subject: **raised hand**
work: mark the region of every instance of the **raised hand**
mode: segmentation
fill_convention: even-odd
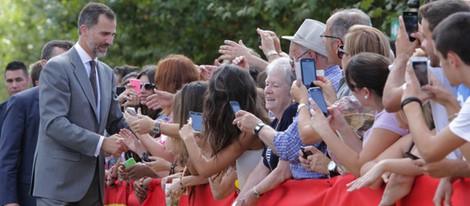
[[[146,102],[147,107],[152,109],[155,110],[163,108],[167,108],[172,107],[174,94],[164,91],[158,90],[154,90],[155,92],[155,94],[153,94],[147,97],[147,104]]]

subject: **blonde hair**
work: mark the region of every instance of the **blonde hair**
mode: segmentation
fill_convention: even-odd
[[[389,42],[388,37],[384,35],[381,31],[373,27],[362,25],[355,25],[350,28],[345,36],[344,47],[345,50],[350,57],[352,57],[362,52],[370,52],[380,54],[390,59],[391,53],[391,48]]]

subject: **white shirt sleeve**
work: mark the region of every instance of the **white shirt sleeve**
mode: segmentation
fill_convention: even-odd
[[[463,105],[463,106],[458,114],[458,116],[449,124],[449,128],[454,134],[467,141],[468,142],[470,142],[470,98],[468,98]]]
[[[94,156],[97,157],[98,157],[98,156],[100,153],[101,147],[103,143],[104,139],[104,137],[102,136],[100,136],[100,139],[97,146],[95,150]]]

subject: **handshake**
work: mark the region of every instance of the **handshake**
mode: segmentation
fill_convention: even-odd
[[[124,138],[123,138],[118,134],[114,134],[114,135],[107,137],[105,137],[102,144],[101,149],[103,151],[107,154],[110,154],[114,156],[120,156],[122,152],[124,152],[128,150],[127,147],[124,142]]]

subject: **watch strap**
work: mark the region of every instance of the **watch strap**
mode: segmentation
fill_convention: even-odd
[[[257,124],[254,129],[254,133],[257,137],[258,135],[261,130],[265,125],[265,124],[261,122]]]

